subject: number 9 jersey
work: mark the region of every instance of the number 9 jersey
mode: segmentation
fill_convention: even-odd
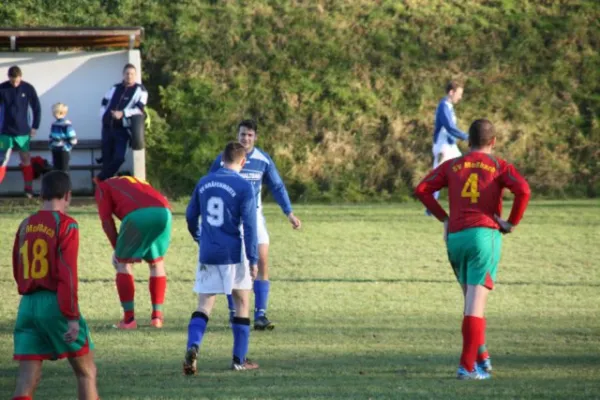
[[[77,291],[78,285],[78,267],[77,263],[79,240],[78,224],[74,219],[58,211],[39,211],[24,220],[21,224],[15,238],[13,249],[13,274],[18,286],[18,294],[25,295],[41,291],[47,291],[56,292],[61,313],[69,320],[80,318],[79,312]]]
[[[243,250],[251,266],[258,262],[257,247],[257,228],[256,197],[252,185],[238,173],[226,168],[221,168],[201,178],[194,190],[186,211],[186,218],[189,232],[200,245],[200,263],[210,265],[243,264],[244,257]]]
[[[483,152],[473,151],[463,156],[447,161],[431,172],[415,189],[415,194],[433,215],[441,221],[448,217],[441,205],[433,198],[433,193],[447,186],[450,212],[448,233],[457,232],[468,228],[481,227],[496,229],[501,228],[493,215],[501,216],[502,208],[502,192],[504,188],[509,189],[515,196],[508,222],[516,226],[522,218],[530,196],[530,189],[528,183],[518,172],[514,166],[503,160]]]

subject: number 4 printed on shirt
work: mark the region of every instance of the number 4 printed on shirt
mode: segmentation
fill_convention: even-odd
[[[478,174],[472,172],[465,183],[461,192],[461,197],[466,198],[470,198],[472,204],[477,203],[480,196],[480,192],[478,190]]]

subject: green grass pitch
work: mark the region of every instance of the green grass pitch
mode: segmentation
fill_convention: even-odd
[[[74,206],[70,212],[80,223],[80,306],[91,327],[96,349],[99,389],[103,399],[309,399],[451,399],[468,398],[555,399],[600,398],[600,205],[599,201],[533,202],[515,234],[505,237],[497,287],[491,295],[488,308],[488,343],[495,369],[491,382],[458,382],[454,378],[461,348],[461,295],[446,258],[441,224],[425,216],[417,203],[365,206],[300,206],[295,209],[305,226],[295,233],[278,209],[270,204],[265,210],[271,236],[272,292],[268,316],[278,325],[273,332],[251,332],[250,357],[262,364],[259,371],[236,373],[229,371],[232,336],[227,324],[226,299],[218,299],[201,351],[198,377],[182,377],[181,363],[186,341],[187,322],[197,302],[192,289],[198,248],[188,235],[184,218],[185,204],[176,204],[172,245],[166,259],[168,275],[165,329],[155,331],[148,326],[150,311],[146,265],[136,265],[136,311],[141,328],[134,332],[119,332],[110,327],[121,318],[110,249],[93,206]],[[0,292],[0,399],[11,398],[17,369],[12,359],[12,330],[19,298],[12,277],[10,252],[17,224],[34,208],[7,204],[0,205]],[[46,363],[36,399],[75,399],[75,381],[66,361]]]

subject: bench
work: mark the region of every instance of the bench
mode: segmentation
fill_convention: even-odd
[[[102,169],[101,164],[96,163],[95,159],[101,157],[101,140],[92,139],[84,140],[78,140],[78,143],[74,147],[72,151],[75,152],[79,150],[90,150],[90,163],[70,165],[70,171],[90,171],[90,182],[94,177],[94,172]],[[30,143],[30,151],[49,151],[49,144],[47,140],[32,140]],[[20,167],[16,166],[10,166],[6,169],[9,171],[20,171]],[[51,154],[48,159],[48,163],[52,163]],[[14,153],[12,157],[19,157]]]

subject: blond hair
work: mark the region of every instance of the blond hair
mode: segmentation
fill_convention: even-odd
[[[52,111],[55,118],[65,117],[66,116],[68,111],[68,107],[66,104],[58,102],[52,106]]]

